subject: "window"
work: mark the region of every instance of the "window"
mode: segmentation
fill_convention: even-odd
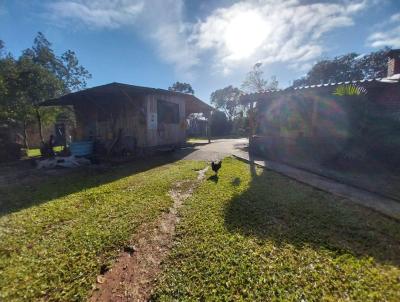
[[[179,105],[177,104],[161,100],[157,100],[157,119],[158,123],[177,124],[179,123]]]

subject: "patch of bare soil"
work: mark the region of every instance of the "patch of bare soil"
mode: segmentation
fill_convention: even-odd
[[[188,197],[190,197],[193,191],[204,178],[208,167],[199,171],[197,181],[184,181],[176,183],[170,191],[170,195],[173,200],[173,204],[168,212],[162,214],[155,222],[141,225],[137,232],[131,240],[130,245],[126,246],[117,259],[113,267],[108,271],[97,277],[97,285],[91,296],[90,301],[147,301],[152,293],[154,282],[161,271],[161,264],[168,254],[172,246],[175,233],[175,227],[179,220],[178,211]]]

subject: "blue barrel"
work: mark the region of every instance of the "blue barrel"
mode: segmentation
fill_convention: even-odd
[[[75,141],[70,144],[70,151],[72,155],[79,156],[84,156],[89,155],[93,153],[93,141]]]

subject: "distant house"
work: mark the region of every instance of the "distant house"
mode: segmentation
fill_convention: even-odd
[[[167,90],[117,83],[108,84],[65,95],[59,98],[45,101],[41,106],[70,106],[74,109],[77,125],[72,134],[72,140],[77,141],[86,141],[90,140],[100,142],[107,150],[116,145],[120,148],[131,152],[167,146],[172,147],[178,146],[184,143],[186,138],[186,119],[189,114],[196,113],[202,113],[207,117],[212,109],[209,105],[192,95]]]

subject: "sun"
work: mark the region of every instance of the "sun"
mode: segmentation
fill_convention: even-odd
[[[269,33],[269,27],[266,21],[256,12],[241,12],[229,19],[224,37],[225,44],[231,60],[241,60],[250,57],[255,52],[258,47],[260,47],[267,37]]]

